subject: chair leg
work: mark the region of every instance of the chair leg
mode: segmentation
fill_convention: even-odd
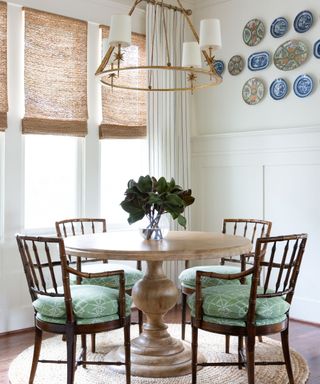
[[[198,340],[198,328],[192,325],[192,347],[191,345],[192,351],[192,384],[196,384],[197,378],[197,360]]]
[[[182,292],[182,309],[181,326],[181,339],[184,340],[185,340],[185,336],[186,318],[186,309],[187,299],[187,295]]]
[[[96,334],[91,334],[91,352],[94,353],[96,352]]]
[[[243,366],[243,338],[244,337],[240,336],[238,338],[238,368],[241,370]]]
[[[83,334],[82,336],[81,334],[81,339],[82,355],[82,360],[85,361],[87,360],[87,339],[85,334]],[[86,368],[86,364],[82,364],[82,367],[85,368]]]
[[[40,328],[35,327],[35,338],[33,356],[32,365],[29,378],[29,384],[33,384],[36,372],[41,349],[42,337],[42,330],[38,329]]]
[[[124,328],[124,334],[125,354],[125,361],[126,379],[126,384],[131,384],[131,360],[130,341],[130,320],[126,322]]]
[[[75,371],[76,367],[75,368],[76,352],[76,336],[72,327],[68,327],[66,332],[67,344],[67,384],[73,384],[74,382]]]
[[[230,351],[230,335],[225,335],[225,353],[228,353],[229,355]]]
[[[139,333],[140,335],[143,331],[143,312],[140,310],[138,310],[138,319],[139,329]]]
[[[262,336],[258,336],[259,343],[260,341],[262,344],[263,340],[263,337]]]
[[[289,340],[288,336],[289,332],[287,327],[285,330],[281,332],[281,335],[282,347],[285,363],[288,376],[289,380],[289,384],[294,384],[294,380],[291,362],[289,344]]]
[[[253,335],[249,335],[246,339],[246,357],[248,381],[248,384],[255,384],[255,336]]]

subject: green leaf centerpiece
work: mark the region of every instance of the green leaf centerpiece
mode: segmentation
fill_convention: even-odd
[[[145,232],[147,240],[151,238],[152,230],[159,230],[159,222],[163,214],[169,213],[173,219],[178,221],[181,226],[186,229],[186,219],[182,214],[187,206],[191,205],[195,199],[192,195],[192,189],[184,190],[177,184],[173,178],[168,182],[163,176],[158,179],[147,175],[145,176],[140,176],[137,183],[134,179],[129,180],[127,189],[125,192],[125,198],[120,204],[123,209],[129,213],[128,223],[132,224],[142,219],[146,216],[149,222]]]

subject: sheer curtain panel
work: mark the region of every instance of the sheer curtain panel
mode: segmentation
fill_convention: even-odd
[[[142,138],[146,137],[147,131],[146,125],[147,113],[147,97],[145,92],[114,88],[102,86],[102,115],[103,119],[99,131],[100,139],[110,138],[115,139],[127,139]],[[146,61],[146,36],[141,34],[132,33],[132,44],[128,47],[122,50],[124,54],[121,66],[130,66],[145,65]],[[145,72],[134,70],[120,72],[119,78],[115,82],[120,85],[133,84],[137,87],[144,82]],[[102,38],[107,39],[109,32],[109,27],[101,26]]]
[[[25,65],[24,69],[25,81],[25,116],[22,122],[22,132],[26,134],[51,134],[84,137],[87,133],[87,120],[88,116],[87,107],[87,23],[82,21],[58,15],[23,7],[25,14]]]
[[[148,100],[149,111],[148,118],[148,129],[149,163],[150,173],[156,177],[164,176],[169,179],[173,177],[182,188],[191,188],[190,179],[190,131],[189,98],[188,92],[175,91],[177,92],[150,92]],[[171,66],[181,65],[182,49],[184,38],[184,18],[181,13],[170,9],[165,9],[161,18],[159,8],[157,12],[158,17],[155,17],[155,5],[147,4],[147,54],[150,65],[152,56],[155,63],[166,65],[166,47],[163,18],[165,18],[167,29],[167,36],[169,41]],[[183,76],[175,71],[159,71],[151,77],[152,87],[186,87]],[[178,284],[177,276],[184,267],[184,263],[180,261],[163,263],[167,275]],[[177,230],[182,228],[176,222],[171,221],[170,228]],[[190,215],[188,207],[185,212],[188,228],[190,225]],[[153,54],[151,50],[154,27],[156,29]]]
[[[0,1],[0,131],[4,131],[7,127],[7,114],[8,110],[7,89],[7,4]]]

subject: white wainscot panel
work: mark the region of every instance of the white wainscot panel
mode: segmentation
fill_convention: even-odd
[[[263,218],[263,168],[259,166],[235,166],[205,166],[201,169],[200,184],[198,188],[200,192],[198,208],[200,204],[201,214],[199,218],[198,229],[212,231],[221,231],[222,227],[222,222],[224,218]]]
[[[273,223],[272,233],[275,235],[280,234],[300,233],[304,232],[308,233],[308,238],[305,255],[302,264],[291,312],[293,318],[320,323],[320,281],[317,273],[319,265],[320,223],[319,219],[320,215],[320,201],[319,197],[320,185],[320,164],[299,164],[280,165],[265,166],[265,209],[266,215]]]

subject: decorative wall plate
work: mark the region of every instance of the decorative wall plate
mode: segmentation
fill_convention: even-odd
[[[303,33],[309,30],[311,27],[313,23],[313,16],[311,12],[307,10],[300,12],[296,17],[294,21],[294,29],[299,33]]]
[[[268,67],[270,62],[270,56],[268,52],[264,51],[262,52],[258,52],[253,54],[249,56],[248,61],[248,67],[251,71],[255,71],[262,70]]]
[[[271,85],[269,90],[270,94],[270,95],[273,99],[278,100],[282,99],[287,95],[288,91],[288,85],[286,81],[282,78],[281,78],[274,80]]]
[[[264,97],[265,89],[264,85],[261,79],[255,78],[250,78],[244,85],[242,91],[242,95],[243,99],[247,104],[252,105],[258,104],[263,98]]]
[[[313,82],[312,78],[308,75],[304,74],[299,76],[295,80],[293,88],[296,95],[301,98],[306,97],[310,95],[313,89]]]
[[[237,75],[241,73],[244,67],[244,62],[243,58],[239,55],[234,55],[229,61],[228,66],[228,70],[231,75]]]
[[[277,68],[281,70],[287,71],[295,69],[302,65],[306,61],[308,57],[308,50],[307,45],[303,42],[299,40],[289,40],[279,46],[276,50],[274,54],[274,63]]]
[[[314,49],[313,51],[314,55],[316,58],[320,58],[320,40],[319,40],[317,41],[316,41],[314,45]]]
[[[215,71],[216,69],[217,74],[221,76],[225,69],[225,65],[223,61],[221,60],[215,60],[214,65]]]
[[[270,32],[273,37],[278,38],[283,36],[287,33],[288,29],[288,23],[287,19],[283,17],[278,17],[280,18],[276,18],[272,23],[270,28]]]
[[[243,32],[243,41],[249,46],[255,46],[260,43],[260,41],[264,38],[265,34],[265,27],[262,21],[258,19],[251,19],[245,26]]]

